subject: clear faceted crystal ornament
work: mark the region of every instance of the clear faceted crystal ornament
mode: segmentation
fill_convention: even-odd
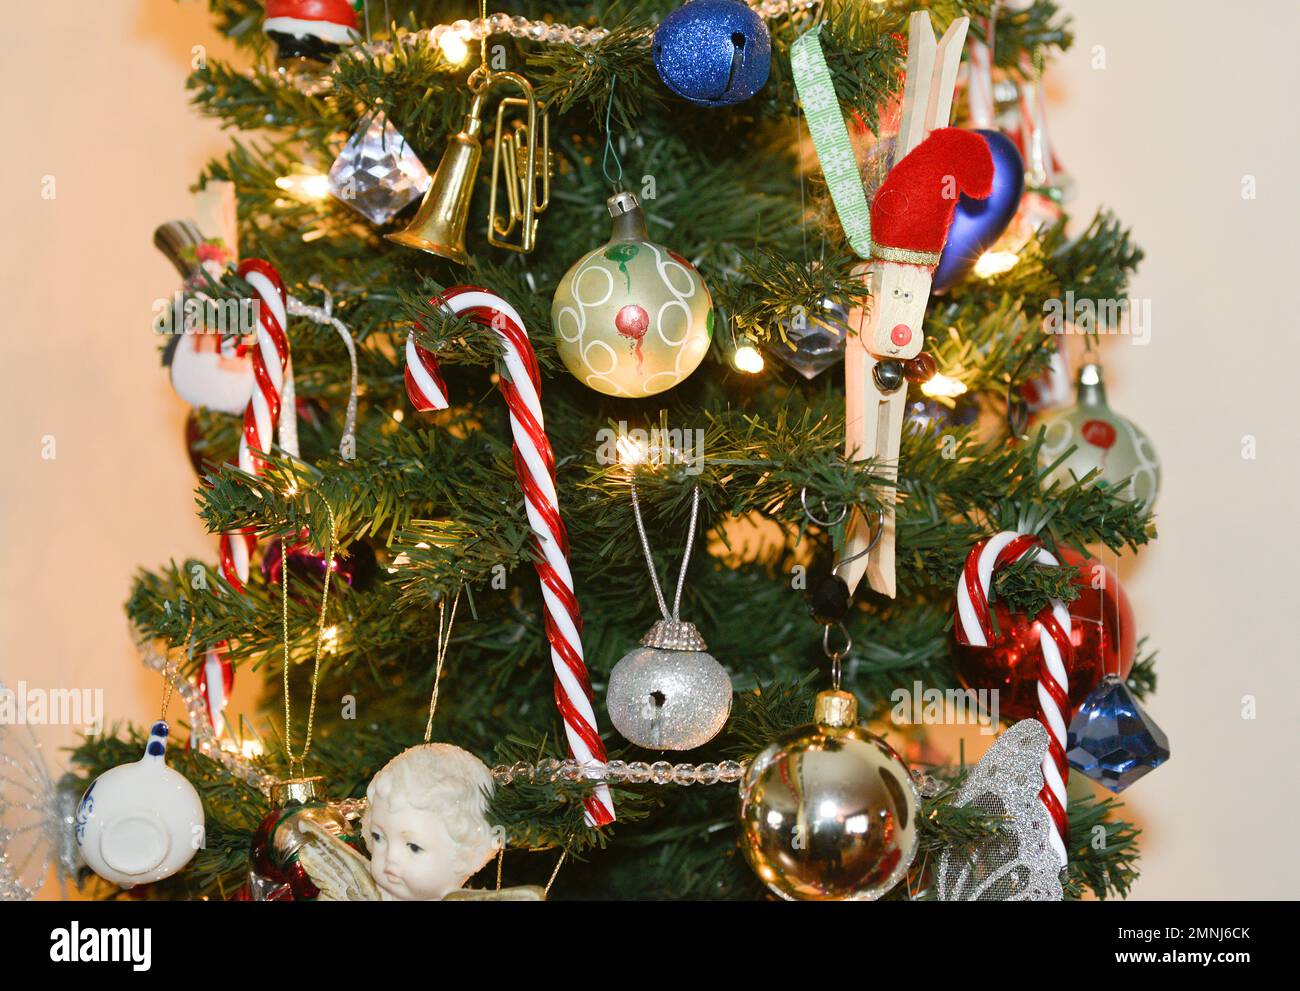
[[[1166,761],[1170,755],[1168,738],[1138,703],[1122,679],[1115,675],[1107,675],[1082,704],[1070,724],[1067,741],[1067,756],[1071,767],[1117,793]]]
[[[815,311],[808,313],[799,313],[792,319],[782,322],[783,340],[780,335],[773,335],[770,348],[779,358],[807,379],[811,379],[840,361],[843,357],[849,330],[849,312],[838,300],[826,296]]]
[[[422,196],[431,183],[431,177],[406,140],[383,113],[377,113],[361,122],[333,164],[328,174],[330,191],[335,197],[361,214],[375,225],[385,224],[405,207]]]

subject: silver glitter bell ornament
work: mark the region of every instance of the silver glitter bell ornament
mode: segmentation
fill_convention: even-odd
[[[750,866],[769,889],[785,900],[877,900],[903,879],[915,856],[919,839],[918,824],[919,795],[906,764],[892,748],[857,723],[857,699],[850,693],[836,690],[818,693],[813,723],[787,732],[758,754],[749,765],[740,785],[740,845]]]
[[[606,707],[614,727],[630,742],[646,749],[679,751],[694,749],[709,741],[723,728],[730,713],[733,691],[728,673],[706,650],[706,643],[695,626],[679,619],[680,599],[698,518],[699,488],[693,491],[690,525],[671,615],[668,610],[654,566],[640,511],[635,484],[631,488],[635,520],[662,617],[641,640],[641,646],[624,656],[611,670],[606,693]]]
[[[728,672],[705,650],[706,644],[693,623],[662,619],[642,638],[641,646],[624,656],[611,671],[606,696],[607,709],[613,726],[631,743],[648,749],[681,751],[696,748],[711,740],[724,726],[729,715],[733,692]]]

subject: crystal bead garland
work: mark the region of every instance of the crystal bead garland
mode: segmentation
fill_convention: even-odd
[[[444,35],[451,31],[467,42],[504,34],[538,43],[582,47],[601,43],[611,32],[603,27],[590,28],[549,23],[498,12],[485,18],[462,19],[447,25],[442,24],[401,35],[397,43],[405,47],[438,46]],[[806,11],[820,5],[823,0],[765,0],[748,5],[764,19],[770,20]],[[307,95],[317,95],[329,88],[328,76],[309,79],[280,75],[282,81]],[[358,45],[353,49],[363,56],[382,56],[392,54],[395,44],[391,41],[370,41]],[[651,44],[656,25],[652,25],[632,33],[639,43],[646,46]]]
[[[165,654],[159,650],[156,643],[145,636],[138,629],[134,631],[137,649],[146,668],[157,671],[171,681],[178,696],[182,699],[187,712],[191,737],[190,746],[211,759],[218,761],[235,776],[264,793],[268,793],[274,778],[257,767],[240,752],[227,750],[216,736],[207,715],[202,693],[196,684],[182,676],[176,669],[168,665]]]
[[[519,762],[512,765],[497,765],[490,770],[494,780],[498,784],[575,782],[580,780],[619,783],[690,786],[694,784],[707,785],[737,783],[743,775],[748,762],[731,760],[700,764],[638,761],[628,762],[616,760],[604,763],[594,762],[584,766],[571,759],[562,761],[552,758],[533,763]]]

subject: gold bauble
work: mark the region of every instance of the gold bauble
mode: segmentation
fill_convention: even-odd
[[[917,849],[919,796],[905,762],[882,740],[856,724],[856,699],[847,692],[822,692],[817,699],[816,722],[787,733],[764,749],[750,764],[741,783],[741,846],[751,867],[772,892],[788,900],[876,900],[904,878]]]

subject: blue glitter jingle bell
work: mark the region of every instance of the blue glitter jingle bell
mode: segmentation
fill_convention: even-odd
[[[741,0],[691,0],[663,19],[653,38],[655,65],[664,83],[677,94],[700,106],[720,106],[734,104],[750,98],[761,89],[768,79],[771,63],[771,41],[767,26],[761,17]]]
[[[1068,727],[1067,756],[1071,767],[1117,793],[1166,761],[1170,755],[1168,740],[1164,733],[1145,712],[1121,679],[1115,675],[1107,675],[1081,705]]]

